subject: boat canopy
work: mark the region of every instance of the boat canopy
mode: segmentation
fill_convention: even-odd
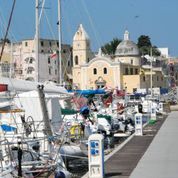
[[[64,108],[66,109],[62,108],[61,109],[61,114],[64,115],[73,115],[78,113],[79,112],[73,109],[72,109]]]
[[[63,87],[59,86],[54,83],[42,83],[31,81],[22,80],[9,78],[3,77],[1,77],[0,80],[0,84],[2,84],[7,85],[8,89],[8,91],[16,91],[17,93],[21,92],[25,92],[35,90],[37,90],[38,85],[43,85],[44,87],[44,91],[45,93],[62,94],[70,95],[67,90]]]
[[[1,124],[1,129],[6,132],[11,132],[16,130],[16,128],[12,126],[5,124]]]
[[[101,89],[97,89],[95,90],[70,90],[67,92],[77,93],[81,95],[90,95],[95,94],[93,95],[98,94],[104,94],[107,92],[105,90]]]

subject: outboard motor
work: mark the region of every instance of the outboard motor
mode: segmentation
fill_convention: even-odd
[[[143,113],[143,108],[142,104],[138,104],[138,111],[139,113]]]
[[[80,109],[80,113],[86,120],[89,116],[89,111],[90,113],[88,106],[85,106]]]
[[[55,178],[66,178],[65,174],[61,171],[55,173]]]

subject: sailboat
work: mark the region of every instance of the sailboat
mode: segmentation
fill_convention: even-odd
[[[58,86],[54,84],[49,83],[43,84],[36,82],[25,81],[9,78],[4,78],[0,78],[0,83],[7,86],[7,93],[9,93],[10,97],[17,108],[23,108],[23,110],[19,110],[19,112],[12,113],[12,101],[7,102],[7,97],[6,100],[1,102],[1,109],[9,107],[9,110],[5,111],[12,116],[13,114],[13,118],[9,119],[9,122],[6,126],[6,130],[2,130],[0,134],[0,142],[4,142],[3,146],[1,145],[0,151],[2,151],[1,158],[1,164],[0,166],[1,172],[0,174],[2,178],[23,177],[48,177],[53,174],[56,177],[60,177],[60,175],[65,175],[65,177],[69,178],[70,174],[65,167],[64,163],[58,151],[60,146],[58,142],[59,137],[56,133],[60,125],[59,122],[60,121],[59,112],[54,112],[54,107],[56,103],[56,95],[58,99],[63,96],[68,97],[70,96],[64,87]],[[51,124],[48,117],[48,113],[45,98],[46,96],[51,99],[47,99],[51,108],[50,112],[51,114]],[[29,103],[30,99],[32,102],[30,103],[32,107],[37,106],[35,109],[33,107],[33,112],[30,112]],[[38,0],[36,0],[36,11],[39,5]],[[38,56],[38,42],[36,52]],[[32,98],[39,100],[36,103]],[[38,39],[38,33],[37,31],[36,39]],[[9,157],[7,160],[7,149]],[[41,149],[41,143],[44,142]],[[37,66],[38,64],[38,57],[37,58]],[[37,26],[39,25],[37,20]],[[37,82],[38,80],[38,74],[37,76]],[[55,109],[59,111],[59,108]],[[0,120],[3,120],[2,116]],[[33,117],[30,115],[31,113]],[[6,142],[3,140],[7,140]],[[37,117],[42,116],[39,118]]]

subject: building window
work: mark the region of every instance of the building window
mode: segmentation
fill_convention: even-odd
[[[57,75],[57,69],[55,69],[55,75]]]
[[[138,75],[138,69],[136,67],[135,71],[135,75]]]
[[[144,83],[146,80],[144,75],[143,78]]]
[[[27,74],[32,74],[35,69],[32,67],[28,67],[27,72]]]
[[[57,42],[57,47],[59,47],[59,42]]]
[[[90,58],[87,58],[87,62],[91,61],[90,60]]]
[[[51,62],[50,57],[48,57],[48,64],[52,63]]]
[[[131,64],[133,64],[133,59],[131,59]]]
[[[103,71],[104,74],[107,74],[107,68],[104,68]]]
[[[41,42],[41,46],[44,46],[44,42],[42,40]]]
[[[128,75],[128,68],[125,68],[125,75]]]
[[[49,75],[51,75],[51,67],[49,67]]]
[[[45,52],[43,51],[45,50],[41,50],[41,53]]]
[[[78,56],[75,56],[75,65],[78,65]]]
[[[68,61],[68,68],[70,65],[70,61]]]
[[[25,42],[25,46],[27,47],[28,46],[28,42]]]
[[[130,74],[133,75],[133,68],[130,68]]]
[[[159,76],[157,76],[157,81],[159,81]]]
[[[49,41],[49,45],[51,48],[52,44],[51,41]]]
[[[33,58],[30,58],[29,61],[29,63],[33,63]]]
[[[93,74],[96,75],[97,73],[97,69],[95,67],[93,70]]]
[[[65,48],[63,51],[64,55],[66,52]]]

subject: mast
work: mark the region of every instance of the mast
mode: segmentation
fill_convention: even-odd
[[[35,79],[38,83],[39,79],[39,14],[38,16],[39,12],[39,0],[36,0],[35,11],[35,16],[36,14],[35,20],[36,24],[35,24],[36,26],[35,31],[36,29],[35,36],[35,51],[36,65],[36,77],[35,75],[36,79]]]
[[[58,63],[57,61],[58,67],[58,74],[57,78],[60,85],[61,87],[62,85],[62,63],[61,59],[62,61],[61,47],[62,43],[61,45],[62,40],[62,36],[61,25],[61,0],[58,0],[58,40],[59,44],[58,51],[59,51],[58,56]]]
[[[12,78],[12,71],[13,57],[13,44],[11,40],[11,53],[10,66],[10,71],[9,78]]]

